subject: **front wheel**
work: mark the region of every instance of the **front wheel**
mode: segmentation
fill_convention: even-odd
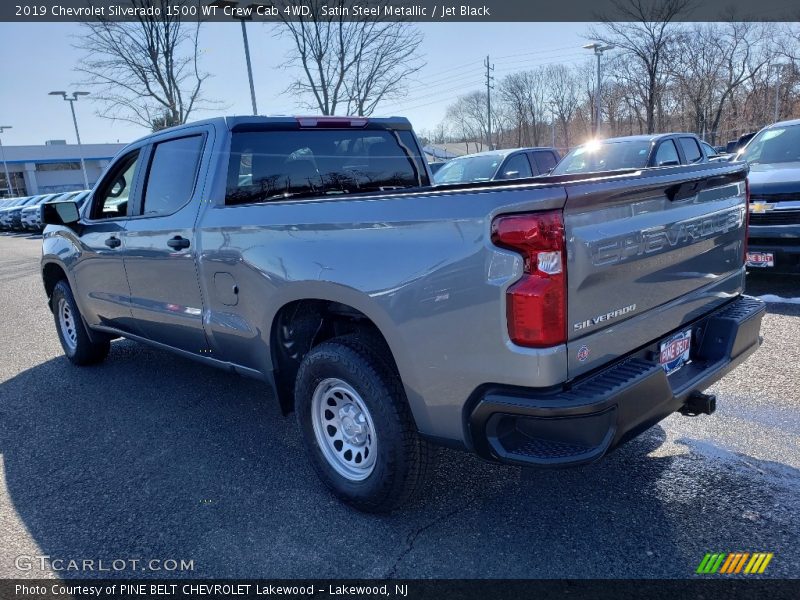
[[[410,500],[422,486],[431,465],[433,451],[419,435],[411,415],[402,385],[389,360],[377,347],[355,336],[344,336],[316,346],[304,357],[297,375],[295,390],[295,405],[297,418],[312,465],[321,479],[334,494],[357,509],[372,512],[388,512]]]
[[[99,363],[105,359],[110,349],[110,341],[104,338],[98,341],[93,341],[90,337],[79,311],[68,283],[63,279],[57,283],[53,292],[51,301],[56,327],[61,345],[67,358],[74,364],[82,366]]]

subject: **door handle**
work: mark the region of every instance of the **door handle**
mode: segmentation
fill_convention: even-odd
[[[104,244],[110,248],[117,248],[117,247],[121,246],[121,240],[113,236],[111,236],[105,240]]]
[[[167,245],[175,250],[188,248],[190,245],[190,241],[187,239],[180,236],[176,236],[167,241]]]

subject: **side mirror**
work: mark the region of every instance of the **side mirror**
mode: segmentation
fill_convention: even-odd
[[[60,225],[68,226],[77,223],[80,219],[80,213],[77,203],[68,201],[62,201],[64,202],[46,203],[40,204],[40,214],[41,222],[45,224]]]
[[[507,171],[503,174],[503,178],[506,179],[510,179],[519,178],[521,172],[513,170],[511,171]]]
[[[679,161],[675,160],[664,160],[666,161],[662,161],[657,165],[660,167],[673,166],[677,166],[680,164]]]

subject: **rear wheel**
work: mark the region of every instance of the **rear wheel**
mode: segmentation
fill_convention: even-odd
[[[372,512],[388,512],[410,500],[423,485],[432,462],[433,451],[419,435],[411,415],[402,385],[390,362],[378,346],[356,336],[344,336],[316,346],[304,357],[297,375],[295,391],[295,405],[297,418],[312,465],[321,479],[335,495],[360,510]]]
[[[98,341],[93,341],[90,337],[76,304],[68,283],[64,280],[57,283],[53,291],[51,302],[53,309],[55,323],[61,345],[67,358],[74,364],[83,366],[98,363],[104,360],[110,351],[110,341],[104,338]]]

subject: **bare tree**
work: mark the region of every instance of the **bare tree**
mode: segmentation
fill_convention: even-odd
[[[446,142],[448,137],[448,124],[446,121],[442,121],[433,129],[432,134],[432,138],[434,143],[438,144],[442,144]]]
[[[516,134],[516,146],[538,146],[540,142],[542,124],[546,118],[546,97],[545,74],[543,68],[512,73],[503,78],[499,87],[499,96],[512,122],[512,127]]]
[[[507,75],[501,82],[499,88],[499,96],[501,101],[506,107],[508,112],[511,117],[516,128],[516,145],[520,146],[524,145],[530,145],[531,135],[527,111],[527,86],[525,82],[525,72],[518,72]]]
[[[214,103],[203,100],[201,93],[203,85],[209,75],[200,69],[198,39],[200,23],[184,24],[178,16],[167,16],[166,8],[170,0],[129,0],[135,8],[159,7],[162,16],[141,16],[134,22],[115,22],[106,17],[83,23],[84,33],[74,47],[86,52],[76,70],[87,78],[81,83],[94,88],[91,98],[101,104],[99,115],[106,118],[122,120],[156,130],[165,127],[185,123],[194,111],[211,107]]]
[[[483,148],[483,143],[487,136],[487,110],[486,93],[476,91],[459,97],[455,102],[447,108],[446,114],[454,135],[461,141],[465,142],[469,152],[469,143],[474,141],[476,152]]]
[[[552,65],[547,68],[546,75],[549,101],[562,128],[564,136],[564,143],[567,148],[570,144],[570,135],[569,126],[579,106],[579,82],[574,71],[563,65]]]
[[[310,15],[291,18],[284,9],[293,3],[286,0],[279,0],[274,3],[279,9],[282,21],[278,34],[290,38],[293,46],[289,54],[288,67],[299,67],[301,74],[290,86],[290,91],[304,99],[305,106],[331,116],[344,109],[351,114],[370,115],[382,101],[402,96],[407,78],[425,65],[417,52],[424,36],[413,25],[396,21],[385,21],[378,18],[355,21],[346,20],[355,0],[311,0],[307,3],[311,8]],[[324,3],[329,9],[326,17],[320,9]]]
[[[693,0],[613,0],[612,3],[616,10],[616,14],[602,19],[602,28],[591,28],[588,37],[615,46],[618,50],[631,56],[640,69],[645,84],[642,89],[645,110],[646,132],[653,133],[656,128],[656,113],[660,95],[666,86],[668,56],[674,41],[674,21],[689,10]],[[624,18],[626,21],[615,21],[611,18]]]

